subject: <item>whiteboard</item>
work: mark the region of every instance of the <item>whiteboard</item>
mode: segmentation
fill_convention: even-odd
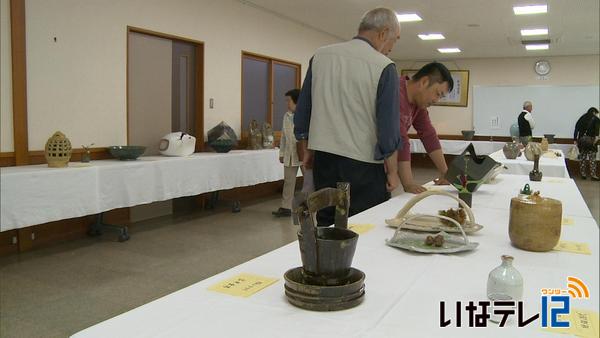
[[[517,121],[518,116],[522,110],[523,102],[529,100],[534,104],[532,114],[535,121],[534,136],[541,136],[545,134],[554,134],[558,137],[572,139],[575,125],[579,117],[591,107],[599,107],[600,91],[599,86],[473,86],[473,122],[476,135],[510,136],[510,126]]]

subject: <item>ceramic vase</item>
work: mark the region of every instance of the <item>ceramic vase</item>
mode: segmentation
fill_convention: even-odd
[[[520,155],[520,151],[518,143],[514,142],[508,142],[504,145],[503,150],[504,156],[508,159],[515,159]]]
[[[523,279],[520,273],[513,265],[514,258],[512,256],[505,255],[501,256],[502,262],[499,266],[494,269],[489,273],[487,285],[487,297],[492,300],[505,299],[509,297],[513,300],[517,301],[522,299],[523,289]]]
[[[538,196],[540,195],[535,193],[531,195],[522,195],[511,198],[509,222],[509,236],[513,245],[518,248],[529,251],[543,252],[552,250],[558,243],[561,235],[562,219],[562,204],[559,200]]]

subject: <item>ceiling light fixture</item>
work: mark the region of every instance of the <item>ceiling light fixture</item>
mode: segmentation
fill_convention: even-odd
[[[414,13],[405,13],[403,14],[396,14],[397,18],[399,22],[413,22],[422,21],[422,19],[418,14]]]
[[[427,34],[418,34],[418,37],[422,40],[442,40],[446,38],[440,33],[429,33]]]
[[[523,15],[538,14],[547,13],[547,5],[530,5],[528,6],[517,6],[513,7],[514,14],[517,15]]]
[[[546,28],[539,28],[537,29],[522,29],[521,31],[521,35],[524,36],[531,36],[548,35],[548,29]]]
[[[549,44],[528,44],[524,47],[528,50],[545,50],[549,49]]]
[[[458,53],[462,51],[458,48],[438,48],[438,51],[441,53]]]

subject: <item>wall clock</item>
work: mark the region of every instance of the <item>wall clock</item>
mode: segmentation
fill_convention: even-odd
[[[551,67],[549,62],[545,60],[540,60],[534,63],[534,70],[538,75],[543,76],[547,75],[551,72]]]

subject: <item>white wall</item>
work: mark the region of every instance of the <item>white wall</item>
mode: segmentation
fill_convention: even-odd
[[[588,56],[542,57],[467,59],[443,62],[449,69],[469,70],[470,74],[469,83],[468,107],[448,107],[434,106],[429,108],[431,119],[439,134],[451,134],[460,135],[462,130],[472,129],[473,119],[473,85],[599,85],[600,55],[590,55]],[[533,69],[534,63],[541,59],[549,60],[552,70],[547,80],[539,80]],[[398,72],[402,69],[417,69],[423,66],[426,62],[397,61]],[[521,107],[515,107],[516,113]]]
[[[337,41],[330,36],[290,22],[232,0],[169,0],[26,0],[26,8],[28,112],[29,150],[41,150],[49,136],[56,130],[63,131],[75,146],[94,142],[98,147],[126,143],[126,29],[128,25],[197,40],[205,42],[205,132],[223,120],[240,133],[241,75],[241,51],[244,50],[301,63],[303,74],[308,66],[308,61],[317,47]],[[13,112],[2,109],[2,121]],[[214,110],[208,107],[209,98],[214,98]]]
[[[14,150],[13,141],[13,125],[12,102],[12,70],[11,55],[10,4],[9,0],[1,0],[0,3],[0,151],[5,152],[11,152]]]

